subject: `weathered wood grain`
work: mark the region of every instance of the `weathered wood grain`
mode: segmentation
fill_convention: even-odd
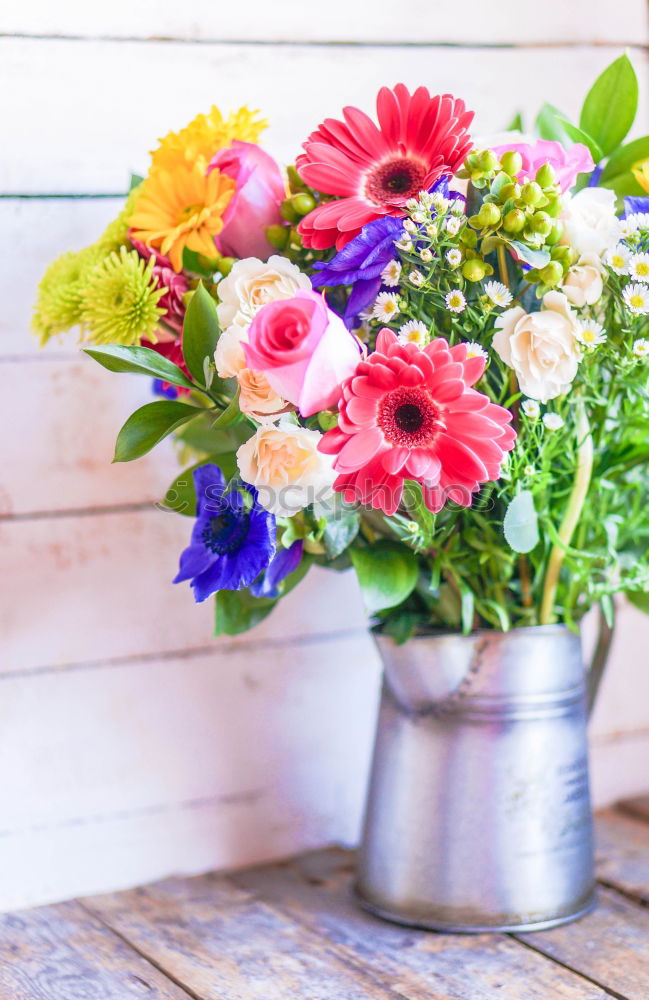
[[[84,900],[84,905],[154,962],[201,1000],[308,1000],[403,1000],[401,989],[379,982],[372,965],[340,953],[335,945],[290,916],[259,900],[222,878],[207,876],[199,879],[169,881],[130,892]]]
[[[649,823],[649,795],[644,795],[620,801],[617,805],[617,809],[626,814],[632,817]],[[649,773],[646,778],[649,784]]]
[[[645,905],[649,905],[649,824],[613,811],[608,811],[597,816],[597,869],[598,877],[603,883],[619,890]]]
[[[261,108],[272,124],[266,136],[269,150],[285,163],[294,160],[302,142],[323,117],[339,114],[343,106],[350,103],[372,110],[379,86],[401,80],[412,87],[423,83],[437,91],[456,93],[477,111],[475,135],[504,128],[518,108],[530,118],[546,99],[574,117],[594,77],[620,52],[619,44],[593,47],[523,49],[403,46],[386,50],[370,46],[283,46],[44,40],[0,38],[0,93],[12,93],[6,114],[5,132],[12,135],[12,156],[0,163],[0,192],[120,192],[126,189],[129,169],[141,172],[158,137],[181,126],[214,102],[225,108],[246,104]],[[164,86],[165,100],[134,98],[134,73],[116,72],[116,66],[127,66]],[[646,55],[637,47],[632,54],[641,75],[645,72]],[[32,118],[34,105],[40,109],[38,130],[23,127]],[[645,87],[637,126],[647,119],[647,93]],[[49,150],[45,167],[42,149]]]
[[[277,865],[236,873],[229,878],[257,898],[286,913],[329,941],[347,960],[367,963],[378,978],[410,1000],[491,1000],[495,996],[517,1000],[537,1000],[551,996],[554,1000],[602,1000],[608,994],[575,974],[554,965],[508,936],[495,934],[472,936],[434,934],[396,926],[365,914],[351,897],[353,856],[337,849],[312,853]]]
[[[330,0],[325,19],[313,16],[313,10],[299,0],[285,0],[271,5],[265,0],[248,0],[244,8],[201,0],[193,0],[185,5],[161,6],[154,0],[143,0],[135,6],[124,0],[97,8],[72,0],[60,5],[56,16],[47,0],[31,0],[20,5],[8,6],[3,12],[0,30],[36,34],[128,37],[175,37],[203,40],[316,41],[329,40],[390,43],[431,41],[464,44],[570,42],[612,42],[639,43],[647,29],[643,0],[623,0],[614,6],[590,0],[548,0],[542,5],[519,4],[511,0],[499,0],[497,18],[491,8],[477,0],[464,0],[461,18],[448,17],[448,5],[440,0],[406,0],[399,5],[375,4],[370,18],[363,0]]]
[[[188,994],[160,972],[120,938],[109,931],[78,903],[73,902],[0,917],[0,1000],[124,1000],[188,1000]]]
[[[610,889],[599,888],[597,909],[582,920],[545,932],[517,936],[520,940],[540,953],[585,976],[599,985],[629,1000],[646,1000],[649,993],[649,911],[626,899]]]

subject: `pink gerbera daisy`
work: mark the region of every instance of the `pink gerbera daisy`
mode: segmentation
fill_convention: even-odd
[[[467,507],[482,483],[498,479],[504,453],[512,449],[516,434],[509,425],[513,414],[471,387],[484,373],[485,357],[468,357],[466,343],[450,347],[446,340],[438,337],[421,350],[415,343],[401,344],[393,332],[384,328],[378,336],[376,351],[359,363],[354,375],[343,382],[338,426],[324,434],[320,447],[324,453],[335,455],[334,467],[339,474],[333,486],[347,501],[368,504],[392,516],[401,502],[405,478],[422,483],[424,500],[429,509],[437,513],[448,499]]]
[[[355,236],[366,223],[384,215],[403,216],[406,201],[431,187],[442,175],[452,173],[461,165],[472,146],[468,131],[474,113],[466,110],[464,102],[448,94],[431,96],[427,88],[419,87],[412,95],[402,83],[393,89],[381,88],[377,98],[378,127],[367,114],[354,107],[343,108],[344,121],[327,118],[303,145],[305,152],[298,157],[296,165],[301,178],[314,189],[338,199],[320,205],[303,219],[298,228],[305,246],[323,250],[334,245],[340,249]]]

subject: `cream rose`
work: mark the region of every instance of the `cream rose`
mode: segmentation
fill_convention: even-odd
[[[515,371],[521,391],[527,396],[544,403],[567,391],[577,372],[580,355],[579,343],[576,337],[576,319],[564,294],[551,290],[544,297],[542,311],[527,314],[520,306],[507,310],[496,321],[497,330],[493,339],[493,346],[503,361]]]
[[[601,298],[603,291],[603,285],[601,259],[597,254],[586,254],[579,258],[578,262],[570,268],[563,282],[562,290],[572,305],[578,308],[588,305],[592,305]]]
[[[257,488],[259,504],[268,511],[278,516],[292,516],[316,500],[322,500],[330,495],[336,474],[333,469],[331,457],[318,452],[318,445],[323,435],[318,432],[300,427],[284,418],[275,426],[263,426],[237,450],[237,462],[242,479]]]
[[[220,300],[217,310],[219,321],[224,331],[234,323],[243,328],[247,327],[261,307],[272,301],[293,298],[299,289],[310,290],[312,286],[309,278],[293,263],[278,255],[272,255],[266,263],[253,257],[237,261],[228,276],[219,283],[218,292]]]
[[[616,198],[614,191],[603,188],[588,187],[565,201],[561,218],[564,225],[564,233],[563,242],[569,245],[581,255],[594,254],[600,256],[617,245],[621,232],[620,223],[615,214]]]
[[[233,324],[222,333],[218,341],[214,357],[217,373],[222,378],[236,378],[240,388],[239,404],[242,412],[254,419],[263,420],[284,411],[287,407],[286,401],[272,389],[265,375],[248,368],[244,354],[243,345],[247,340],[247,328]]]

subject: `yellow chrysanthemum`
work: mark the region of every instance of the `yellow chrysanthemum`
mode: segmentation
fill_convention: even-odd
[[[172,171],[153,168],[141,186],[130,223],[133,237],[160,250],[162,254],[168,256],[175,271],[181,272],[184,247],[209,257],[216,256],[214,238],[223,228],[223,214],[234,193],[236,181],[214,169],[207,176],[199,164],[191,168],[185,165],[180,165]]]
[[[645,160],[645,161],[634,166],[632,169],[633,174],[638,183],[643,189],[645,192],[649,193],[649,160]]]
[[[141,188],[141,184],[131,190],[122,209],[117,217],[111,221],[97,241],[95,245],[108,254],[128,243],[128,237],[129,221],[134,209]]]
[[[97,344],[115,344],[137,346],[143,338],[156,343],[156,330],[160,318],[166,311],[157,304],[168,289],[159,287],[152,271],[155,262],[152,258],[147,263],[134,251],[122,247],[112,253],[90,271],[85,284],[81,314],[81,321],[90,341]]]
[[[105,256],[105,251],[98,246],[94,245],[76,253],[65,253],[50,264],[39,284],[32,322],[32,330],[40,338],[41,347],[54,335],[65,332],[80,323],[86,284],[88,275]]]
[[[217,107],[213,106],[207,115],[199,114],[184,128],[177,132],[171,132],[161,140],[157,149],[152,152],[152,166],[170,170],[182,165],[200,165],[204,171],[215,152],[229,145],[234,139],[251,142],[258,142],[261,132],[267,127],[268,121],[256,118],[259,112],[243,107],[224,118]]]

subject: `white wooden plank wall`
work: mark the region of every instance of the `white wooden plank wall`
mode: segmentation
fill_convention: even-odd
[[[434,0],[332,1],[321,7],[298,0],[232,2],[193,0],[177,5],[116,0],[108,4],[30,2],[6,5],[0,18],[0,99],[3,148],[0,165],[0,369],[2,381],[0,508],[0,565],[3,587],[0,626],[0,910],[120,887],[176,872],[239,864],[357,835],[377,699],[379,670],[353,580],[314,572],[273,617],[246,638],[213,642],[209,607],[193,605],[189,590],[169,584],[191,523],[153,508],[177,468],[171,445],[131,466],[110,466],[114,434],[133,407],[149,399],[146,381],[107,374],[79,355],[73,337],[40,353],[27,330],[37,278],[53,255],[90,243],[115,212],[130,170],[146,169],[146,153],[157,137],[212,104],[260,107],[272,120],[267,146],[288,162],[317,121],[349,102],[369,107],[379,85],[398,81],[454,91],[478,109],[480,132],[503,127],[515,109],[531,114],[544,97],[574,115],[590,80],[627,45],[644,82],[643,115],[647,120],[647,27],[644,0],[545,0],[545,4],[468,1],[459,8]],[[647,623],[629,611],[593,730],[596,801],[645,790],[649,782],[649,674],[642,650],[649,636]]]

